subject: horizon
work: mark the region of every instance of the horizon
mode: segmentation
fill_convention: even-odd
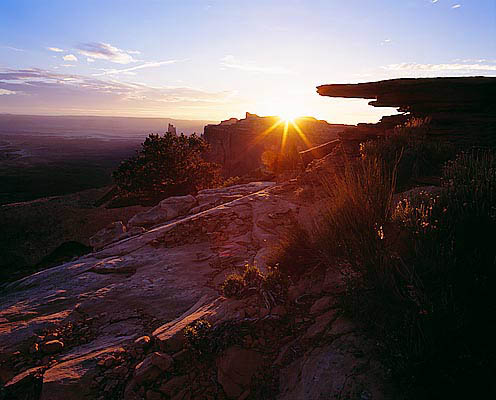
[[[7,0],[0,4],[0,100],[0,112],[19,115],[159,118],[218,121],[233,117],[242,118],[247,110],[261,116],[272,115],[310,116],[333,123],[377,122],[382,116],[394,113],[395,109],[379,109],[369,106],[364,99],[332,99],[318,96],[315,86],[333,83],[356,83],[398,78],[465,76],[496,76],[495,3],[490,0],[476,2],[443,0],[413,0],[400,4],[379,0],[371,4],[355,1],[347,3],[297,0],[268,2],[259,0],[246,4],[221,0],[176,2],[163,0],[87,2],[78,4],[54,0],[41,3],[27,0]]]

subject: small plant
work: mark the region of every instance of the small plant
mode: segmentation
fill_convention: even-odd
[[[195,352],[200,355],[204,355],[211,352],[211,342],[209,338],[212,328],[211,324],[207,320],[201,319],[186,326],[185,331],[185,336],[188,343]]]
[[[229,274],[226,278],[221,287],[222,292],[226,298],[236,298],[240,297],[243,293],[246,286],[246,282],[242,276],[238,274]]]
[[[249,289],[254,288],[259,289],[260,285],[264,278],[259,269],[257,266],[253,265],[246,264],[244,272],[242,276],[246,286]]]
[[[268,273],[264,276],[264,280],[262,286],[262,294],[266,303],[266,306],[272,306],[276,304],[283,304],[286,298],[289,285],[289,281],[288,277],[281,272],[277,266],[268,269]]]

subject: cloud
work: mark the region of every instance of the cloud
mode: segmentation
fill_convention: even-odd
[[[238,60],[232,55],[228,55],[221,59],[221,66],[225,68],[229,68],[236,69],[248,72],[260,73],[271,74],[291,74],[292,72],[284,68],[275,66],[261,66],[251,63],[243,63]]]
[[[74,74],[61,73],[35,68],[31,69],[0,69],[0,94],[12,94],[8,96],[0,96],[0,109],[5,112],[20,112],[53,113],[77,113],[89,115],[130,115],[153,116],[164,115],[199,119],[203,118],[208,119],[227,104],[231,106],[235,104],[234,91],[209,92],[197,88],[183,87],[151,87],[146,85],[134,83],[126,83],[113,80],[106,80]]]
[[[87,58],[87,62],[90,63],[96,62],[95,61],[95,60],[91,58]]]
[[[86,43],[80,44],[77,48],[80,54],[89,57],[93,59],[101,59],[120,64],[127,64],[139,61],[135,59],[131,54],[138,54],[132,51],[125,51],[106,43],[100,43],[92,42],[90,43]]]
[[[461,4],[456,4],[451,7],[453,9],[457,9],[461,7]]]
[[[75,55],[71,54],[63,56],[63,60],[66,61],[78,61],[77,57]]]
[[[56,47],[47,47],[47,50],[54,52],[64,52],[64,50],[60,48]]]
[[[99,73],[93,74],[93,76],[98,76],[111,75],[123,73],[125,74],[129,74],[133,71],[134,71],[146,68],[158,67],[161,66],[176,63],[180,60],[167,60],[169,61],[153,62],[147,62],[143,64],[136,66],[124,69],[104,69],[103,72]]]
[[[10,46],[0,46],[0,48],[2,48],[14,51],[20,52],[24,52],[26,50]]]
[[[392,71],[467,71],[465,72],[474,71],[496,71],[496,65],[489,64],[475,63],[470,64],[462,63],[433,64],[406,63],[401,63],[397,64],[391,64],[382,68]]]
[[[12,95],[16,94],[16,92],[4,89],[1,89],[0,87],[0,96],[5,95]]]
[[[438,2],[440,0],[431,0],[431,3],[435,3],[434,4]]]
[[[73,67],[76,65],[70,64],[62,64],[59,66],[64,67]]]
[[[390,39],[387,39],[383,40],[380,44],[380,45],[384,46],[382,45],[387,45],[392,43],[392,40]]]

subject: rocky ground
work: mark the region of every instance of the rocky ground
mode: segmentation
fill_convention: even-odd
[[[305,186],[300,179],[281,183],[261,182],[203,191],[194,197],[171,198],[123,223],[118,221],[92,238],[95,252],[70,262],[32,275],[9,285],[0,297],[0,378],[3,385],[0,398],[41,399],[264,399],[382,399],[390,396],[386,372],[374,356],[374,346],[353,323],[342,315],[338,302],[343,286],[342,277],[332,269],[304,277],[290,285],[284,297],[270,302],[256,290],[238,299],[227,299],[220,294],[220,286],[228,274],[242,270],[245,264],[255,264],[265,273],[271,260],[274,245],[294,226],[308,226],[315,212],[316,199],[312,179]],[[187,328],[196,322],[198,330],[192,337]]]

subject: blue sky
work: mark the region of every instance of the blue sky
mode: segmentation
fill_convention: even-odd
[[[226,0],[64,0],[0,0],[0,112],[20,113],[149,116],[219,120],[242,115],[247,111],[262,114],[299,114],[312,115],[334,122],[374,121],[386,111],[366,106],[366,101],[322,98],[315,93],[315,86],[327,83],[359,82],[400,77],[496,75],[496,0],[321,0],[248,1]]]

